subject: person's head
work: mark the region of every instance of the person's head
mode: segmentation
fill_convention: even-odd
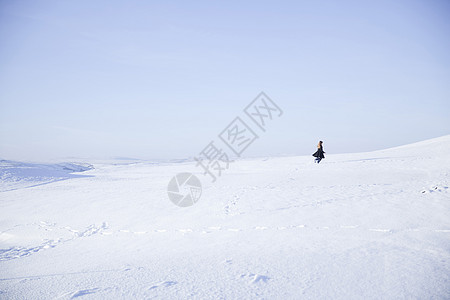
[[[322,144],[323,142],[324,141],[319,141],[319,144]]]

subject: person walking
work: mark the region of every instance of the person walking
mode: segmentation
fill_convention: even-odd
[[[317,148],[319,149],[313,154],[311,155],[315,157],[315,162],[320,163],[321,160],[325,158],[322,144],[324,143],[321,141],[319,141]]]

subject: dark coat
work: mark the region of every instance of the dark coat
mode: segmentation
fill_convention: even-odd
[[[325,158],[324,154],[325,152],[324,153],[323,148],[322,146],[313,154],[311,155],[315,157]]]

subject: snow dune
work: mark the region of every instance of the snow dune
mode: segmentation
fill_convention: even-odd
[[[371,299],[450,298],[450,135],[414,144],[378,151],[364,153],[329,155],[319,164],[314,164],[312,156],[236,160],[214,184],[191,162],[155,165],[150,163],[82,165],[29,165],[4,161],[0,162],[0,299],[145,299],[150,298],[173,299]],[[202,198],[193,206],[184,209],[173,205],[168,198],[166,188],[170,179],[180,172],[193,172],[203,183]]]

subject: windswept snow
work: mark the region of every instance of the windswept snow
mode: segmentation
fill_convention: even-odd
[[[361,299],[450,298],[450,135],[439,138],[381,151],[351,154],[329,155],[319,164],[314,164],[312,156],[236,160],[214,184],[195,167],[195,162],[156,164],[141,162],[126,164],[73,165],[37,165],[2,161],[0,167],[2,181],[0,187],[0,299],[149,299],[247,299],[254,298],[275,299]],[[176,207],[168,198],[166,189],[171,177],[182,172],[194,172],[203,183],[202,198],[194,205],[187,208]]]

